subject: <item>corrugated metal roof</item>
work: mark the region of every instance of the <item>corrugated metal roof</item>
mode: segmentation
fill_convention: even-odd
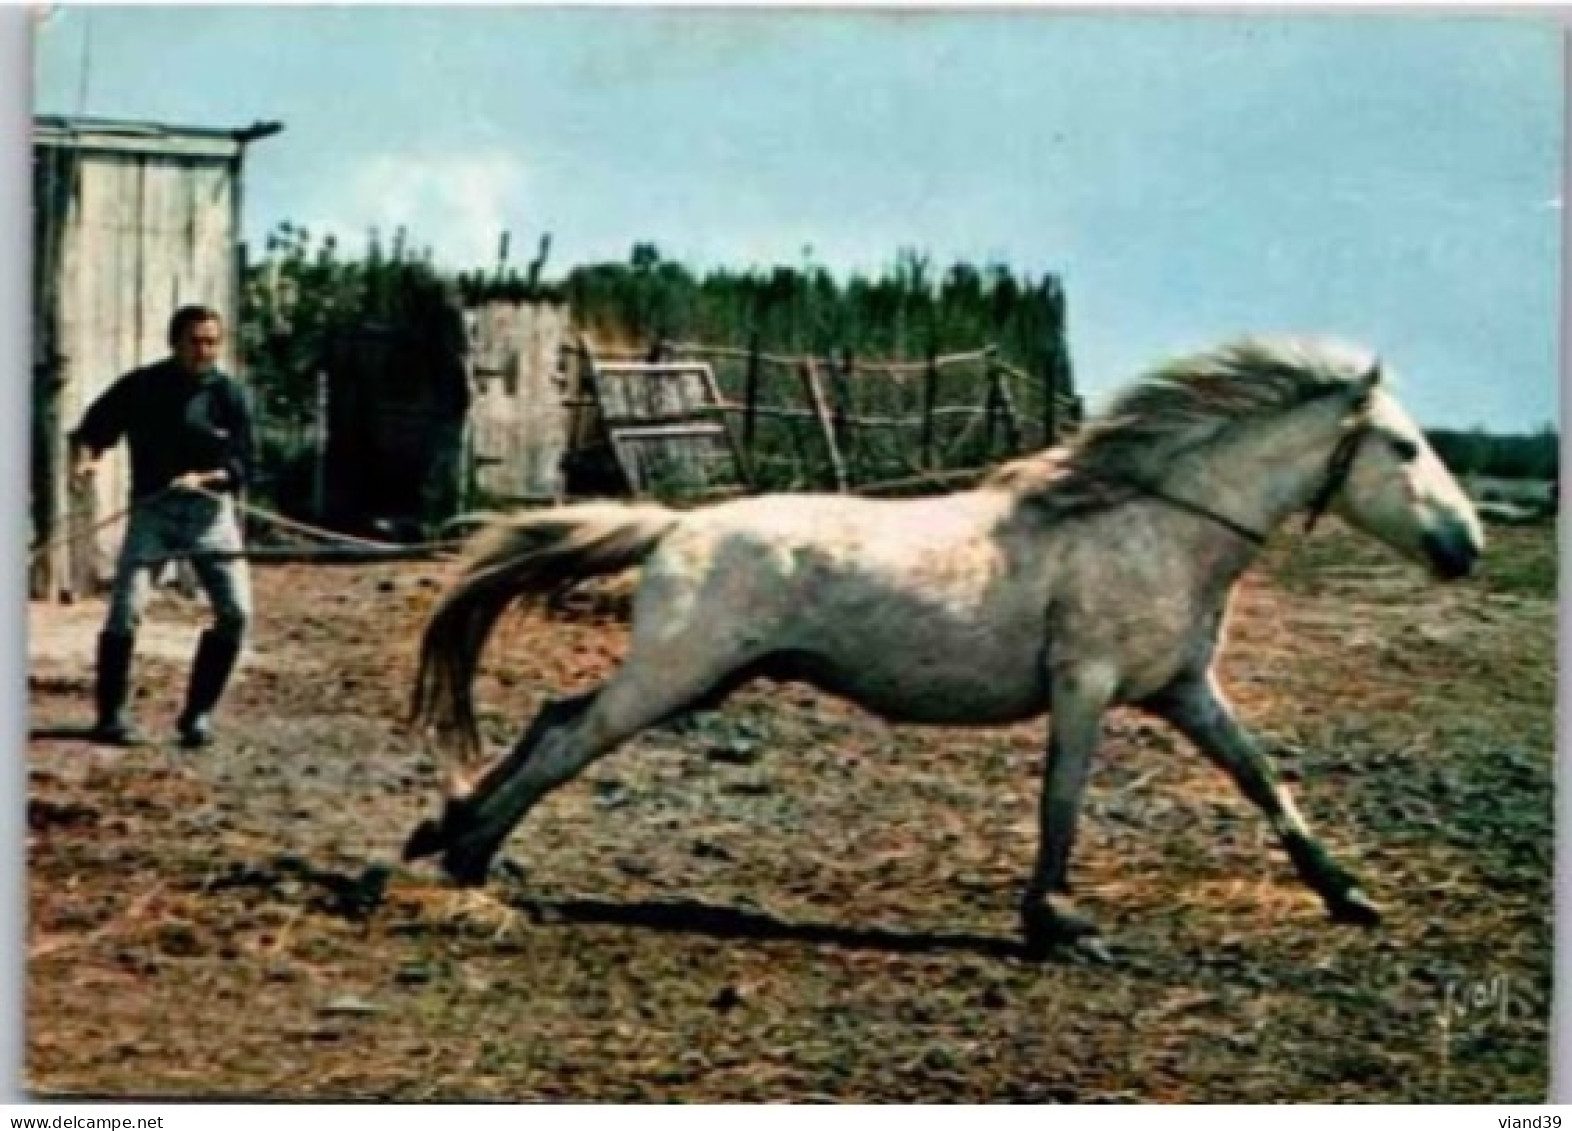
[[[246,144],[278,133],[284,127],[278,122],[258,122],[246,127],[232,129],[180,126],[157,123],[96,118],[39,115],[34,117],[33,138],[35,144],[101,151],[180,156],[228,158],[236,157]]]

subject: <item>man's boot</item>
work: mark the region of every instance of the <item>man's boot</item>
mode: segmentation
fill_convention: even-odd
[[[220,635],[209,629],[201,634],[192,667],[185,704],[177,723],[181,747],[193,748],[208,746],[213,741],[211,716],[233,671],[241,649],[240,639]]]
[[[139,745],[143,740],[130,720],[126,707],[130,689],[130,673],[135,637],[130,634],[103,632],[98,639],[95,674],[95,703],[97,718],[89,737],[93,741],[101,744],[121,746]]]

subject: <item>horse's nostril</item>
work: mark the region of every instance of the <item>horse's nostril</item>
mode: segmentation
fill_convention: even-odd
[[[1479,557],[1479,550],[1472,540],[1464,537],[1450,537],[1432,534],[1425,539],[1426,548],[1437,575],[1446,580],[1454,580],[1466,577],[1473,571]]]
[[[1482,546],[1470,536],[1461,541],[1462,562],[1464,574],[1472,573],[1482,557]]]

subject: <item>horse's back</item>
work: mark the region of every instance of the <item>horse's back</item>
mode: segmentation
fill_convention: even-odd
[[[927,499],[888,501],[829,496],[764,496],[691,512],[648,563],[636,614],[635,643],[672,649],[717,648],[765,672],[804,679],[894,719],[939,722],[1001,722],[1030,716],[1042,709],[1043,602],[1035,577],[1006,535],[1010,500],[996,492],[970,492]]]
[[[991,537],[1013,510],[1014,501],[1000,491],[973,491],[933,497],[888,500],[824,494],[793,495],[773,494],[732,501],[690,513],[685,526],[695,532],[758,543],[775,542],[830,553],[877,557],[905,552],[931,552],[956,549]]]

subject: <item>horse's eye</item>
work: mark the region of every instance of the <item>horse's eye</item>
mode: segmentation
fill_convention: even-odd
[[[1389,441],[1391,449],[1401,462],[1410,462],[1418,458],[1420,449],[1416,442],[1406,437],[1393,437]]]

